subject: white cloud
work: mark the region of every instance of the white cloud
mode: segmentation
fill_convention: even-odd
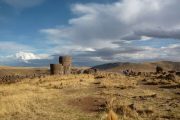
[[[120,0],[110,4],[76,4],[72,6],[72,12],[77,16],[69,20],[69,25],[58,28],[59,27],[43,29],[39,31],[45,35],[46,35],[47,39],[57,45],[54,49],[54,51],[62,51],[68,53],[72,53],[72,51],[81,50],[86,52],[82,55],[88,54],[86,55],[92,55],[86,58],[88,59],[91,58],[103,61],[114,60],[126,60],[131,61],[136,60],[161,59],[176,60],[180,60],[178,49],[177,47],[172,49],[171,46],[167,46],[164,48],[155,48],[150,45],[148,46],[135,45],[130,41],[136,40],[149,41],[155,38],[162,38],[180,39],[180,13],[179,15],[180,7],[179,9],[180,0]],[[86,47],[91,49],[94,51],[86,51]],[[173,54],[169,52],[173,50]],[[171,58],[167,57],[171,55]],[[139,46],[140,50],[137,49]]]
[[[47,59],[51,59],[51,57],[47,54],[34,54],[33,52],[37,51],[36,50],[36,49],[26,45],[22,44],[9,41],[0,42],[0,55],[1,53],[0,60],[0,64],[6,64],[11,63],[13,66],[13,63],[16,64],[20,62],[22,62],[23,64],[23,62],[27,63],[31,60],[35,60],[38,59],[36,60]]]
[[[49,59],[49,55],[45,54],[36,54],[29,52],[19,52],[15,54],[15,58],[22,61],[26,63],[28,63],[28,61],[33,60],[47,59]]]
[[[145,36],[141,36],[141,40],[145,40],[144,41],[152,39],[152,37]]]
[[[8,41],[0,41],[0,53],[3,53],[1,54],[6,53],[15,53],[19,51],[31,51],[35,49],[31,47],[26,45],[14,42]]]
[[[21,9],[26,8],[28,8],[39,5],[45,1],[43,0],[2,0],[2,1],[11,6],[15,8]]]
[[[51,63],[54,63],[54,57],[50,55],[46,54],[37,54],[30,52],[24,52],[23,51],[13,54],[4,56],[0,56],[0,65],[6,65],[21,66],[35,66],[33,67],[42,66],[47,66]]]
[[[75,4],[72,8],[73,13],[74,13],[78,16],[69,20],[69,27],[44,29],[40,31],[46,34],[49,39],[59,41],[66,40],[79,45],[85,46],[96,47],[100,46],[102,47],[106,47],[106,44],[112,45],[111,42],[114,41],[123,40],[145,39],[153,37],[164,38],[168,37],[169,38],[180,38],[179,30],[180,20],[179,8],[180,0],[169,0],[163,1],[165,0],[124,0],[120,1],[110,4]],[[145,37],[142,36],[147,36]]]

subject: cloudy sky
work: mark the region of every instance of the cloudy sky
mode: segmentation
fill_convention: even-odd
[[[58,63],[58,55],[73,55],[75,65],[94,65],[111,62],[131,62],[154,61],[165,60],[180,61],[180,0],[0,0],[0,65],[27,66],[45,66],[51,63]]]

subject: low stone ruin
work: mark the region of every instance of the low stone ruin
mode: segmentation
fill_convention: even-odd
[[[97,73],[98,70],[93,68],[89,68],[91,69],[87,69],[82,72],[85,74],[93,74]]]
[[[179,76],[180,76],[180,72],[176,72],[176,75]]]
[[[94,68],[84,69],[80,69],[72,68],[71,71],[72,74],[95,74],[99,71],[98,70]]]
[[[163,73],[163,68],[159,66],[156,66],[156,73]]]
[[[176,80],[176,76],[180,76],[180,72],[176,72],[175,70],[165,71],[164,70],[161,66],[156,66],[155,71],[156,72],[138,72],[130,70],[124,70],[123,73],[124,75],[129,76],[138,76],[147,77],[155,79],[168,80],[176,81],[174,80]]]
[[[64,73],[64,69],[62,64],[50,64],[50,71],[51,75],[63,75]]]
[[[12,83],[19,82],[25,79],[30,79],[39,78],[43,78],[47,76],[47,74],[45,73],[41,74],[37,74],[27,75],[9,75],[1,76],[0,79],[0,84],[5,83],[9,84]]]
[[[170,73],[166,75],[165,78],[167,80],[176,80],[176,78],[174,74]]]
[[[70,56],[60,56],[59,59],[59,64],[50,64],[50,74],[53,75],[66,75],[71,74],[72,61],[72,57]]]

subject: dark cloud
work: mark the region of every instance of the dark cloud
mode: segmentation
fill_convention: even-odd
[[[92,66],[101,64],[105,63],[116,62],[133,62],[152,61],[163,60],[180,61],[179,54],[180,48],[180,44],[173,44],[168,46],[159,48],[145,47],[146,46],[142,47],[136,46],[137,47],[128,46],[113,48],[108,48],[96,49],[95,51],[91,51],[81,52],[77,54],[71,54],[73,58],[73,65],[78,66]],[[64,54],[55,54],[49,57],[52,59],[33,59],[25,61],[15,59],[8,63],[11,65],[16,64],[18,67],[18,65],[25,66],[32,66],[36,67],[41,66],[49,66],[50,63],[58,63],[58,57]]]
[[[144,51],[144,49],[142,48],[138,48],[130,46],[124,46],[126,47],[111,48],[107,48],[97,49],[94,51],[90,51],[85,54],[87,54],[91,56],[101,56],[101,58],[106,59],[104,60],[108,59],[106,60],[112,60],[115,55],[123,54],[136,53],[140,51]]]
[[[137,35],[142,36],[142,35],[151,37],[160,38],[169,38],[180,39],[180,29],[171,29],[173,30],[169,29],[163,28],[165,29],[161,28],[156,28],[154,29],[145,29],[137,31],[135,31],[135,35]]]

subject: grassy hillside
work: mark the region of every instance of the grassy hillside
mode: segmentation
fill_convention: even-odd
[[[93,67],[101,70],[103,70],[117,72],[122,72],[122,71],[127,69],[135,71],[146,72],[151,72],[155,71],[155,69],[157,65],[163,67],[164,70],[166,71],[173,70],[180,71],[180,62],[175,62],[165,61],[162,61],[158,62],[153,62],[137,63],[113,63],[105,64]]]

